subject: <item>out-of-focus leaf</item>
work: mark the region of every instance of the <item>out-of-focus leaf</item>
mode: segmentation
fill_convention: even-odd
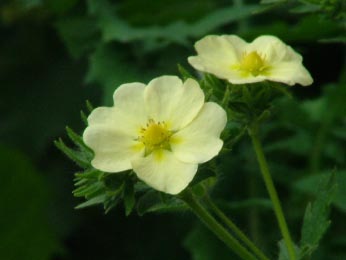
[[[335,195],[333,198],[332,202],[334,206],[335,206],[344,212],[346,212],[346,170],[337,170],[335,178],[336,178],[337,190]],[[316,188],[321,181],[322,180],[328,180],[328,178],[330,174],[326,173],[322,173],[318,174],[305,177],[298,181],[294,184],[294,187],[302,191],[310,193],[316,195],[318,195],[318,191]]]
[[[31,8],[37,7],[41,5],[42,5],[42,0],[19,0],[18,2],[20,5],[21,6],[28,9]]]
[[[308,153],[310,151],[312,143],[312,139],[310,133],[309,133],[305,131],[299,131],[299,132],[293,135],[279,140],[275,142],[273,142],[268,145],[266,145],[264,149],[268,152],[273,152],[281,150],[284,150],[299,155],[304,155]]]
[[[61,247],[53,230],[48,220],[48,203],[50,200],[50,194],[48,190],[48,185],[39,173],[35,169],[30,161],[26,156],[15,150],[0,146],[0,161],[2,169],[0,176],[0,231],[0,259],[43,260],[52,259],[53,255],[60,251]]]
[[[73,8],[79,1],[80,0],[45,0],[45,5],[47,5],[49,9],[53,12],[57,14],[61,14],[61,15],[67,12]]]
[[[331,222],[328,218],[329,218],[329,207],[334,195],[336,187],[336,182],[334,174],[329,174],[327,175],[323,175],[318,179],[319,183],[315,187],[316,193],[317,191],[316,200],[312,204],[308,204],[304,217],[303,228],[302,226],[301,248],[301,256],[311,255],[313,251],[317,248],[322,237],[325,233],[329,226]]]
[[[71,54],[75,58],[80,58],[84,54],[89,51],[93,50],[97,46],[98,38],[98,29],[96,25],[96,21],[90,18],[82,17],[74,17],[68,18],[64,17],[64,18],[57,21],[55,25],[67,48]]]
[[[128,42],[138,40],[144,40],[151,39],[164,40],[184,45],[189,44],[188,37],[199,37],[219,27],[249,16],[259,7],[256,5],[234,6],[214,11],[209,15],[196,22],[191,24],[181,21],[177,21],[165,26],[150,26],[142,28],[135,28],[116,16],[113,6],[108,1],[104,0],[96,1],[88,0],[90,13],[98,16],[99,26],[102,32],[103,38],[106,42],[113,40],[124,42]]]
[[[100,45],[95,52],[90,56],[89,63],[89,70],[87,74],[86,80],[89,84],[90,82],[97,83],[101,84],[104,88],[104,93],[103,104],[109,105],[113,104],[112,99],[113,93],[117,87],[124,83],[131,82],[143,82],[147,81],[151,77],[148,77],[147,73],[139,70],[134,64],[130,64],[128,60],[130,58],[125,55],[119,48],[114,48],[110,45]]]
[[[335,34],[339,34],[343,33],[341,29],[337,24],[333,22],[328,20],[322,19],[317,15],[313,14],[314,15],[305,16],[295,24],[290,24],[283,21],[276,21],[272,23],[263,25],[258,25],[254,27],[249,30],[242,32],[243,36],[247,38],[253,39],[259,35],[268,34],[274,35],[287,42],[306,42],[310,41],[314,42],[318,39],[321,39],[329,37],[333,37]],[[314,30],[317,26],[320,30]]]
[[[209,260],[213,259],[222,260],[237,259],[235,255],[233,255],[231,251],[208,230],[202,226],[198,225],[188,234],[183,243],[185,248],[189,251],[193,260]]]
[[[346,43],[346,36],[345,36],[341,35],[343,36],[333,37],[335,38],[330,38],[320,39],[319,41],[323,43]]]
[[[278,260],[289,260],[291,259],[288,252],[286,245],[283,239],[281,240],[280,240],[278,244],[279,248],[279,256]],[[299,254],[299,249],[295,244],[293,245],[295,250],[296,256],[300,255]]]

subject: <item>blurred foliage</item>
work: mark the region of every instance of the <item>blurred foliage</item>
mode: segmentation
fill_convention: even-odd
[[[40,175],[27,157],[18,151],[4,146],[0,146],[2,172],[0,176],[0,182],[2,186],[0,193],[1,200],[0,223],[0,259],[34,259],[41,260],[50,259],[52,255],[62,248],[60,243],[49,222],[47,213],[45,210],[49,202],[51,196],[45,179]]]
[[[120,176],[110,175],[86,168],[87,173],[76,175],[77,188],[73,194],[91,199],[74,201],[72,197],[72,172],[78,171],[77,166],[69,163],[53,148],[52,141],[65,133],[64,125],[70,125],[79,135],[84,127],[78,114],[86,99],[90,99],[95,105],[110,105],[113,90],[122,83],[132,81],[147,82],[150,78],[163,74],[177,74],[176,64],[180,63],[186,68],[184,73],[197,77],[186,64],[186,58],[194,53],[193,42],[207,34],[238,34],[249,41],[261,34],[274,34],[299,50],[316,83],[310,88],[291,87],[294,98],[282,97],[275,101],[269,119],[265,121],[261,134],[288,221],[295,241],[303,237],[302,244],[312,248],[321,244],[312,259],[346,260],[346,229],[344,222],[346,211],[346,115],[345,32],[345,0],[287,0],[255,1],[193,0],[188,2],[180,0],[149,1],[131,0],[124,1],[96,0],[9,0],[0,2],[0,65],[1,99],[0,158],[3,166],[0,176],[1,189],[0,204],[0,259],[26,260],[47,259],[191,259],[233,259],[224,246],[200,225],[196,225],[180,204],[137,183],[134,190],[127,184],[133,180],[130,172]],[[273,224],[274,220],[258,170],[249,140],[244,137],[244,130],[239,122],[228,123],[226,140],[234,144],[231,151],[226,151],[200,172],[201,178],[196,183],[211,176],[209,167],[217,166],[218,180],[211,195],[223,210],[273,258],[279,257],[277,247],[272,241],[280,241],[280,234]],[[308,241],[309,214],[319,214],[327,227],[331,218],[330,227],[321,241]],[[337,185],[333,199],[321,201],[321,193],[315,188],[330,172],[334,172]],[[106,210],[115,209],[104,217],[98,209],[71,210],[77,203],[103,203],[106,199],[98,197],[100,190],[108,193]],[[157,212],[138,218],[133,214],[125,220],[123,211],[128,215],[134,208],[141,215],[148,212]],[[74,132],[69,128],[69,133],[77,143],[77,151],[84,149]],[[179,209],[179,213],[172,216],[159,213]],[[95,183],[94,189],[85,190],[87,181]],[[80,164],[91,159],[90,150],[88,158],[76,158]],[[330,218],[326,206],[329,202],[333,205]],[[207,92],[210,78],[204,78],[204,86]],[[126,199],[122,206],[116,195]],[[203,182],[195,188],[204,191]],[[304,218],[303,233],[300,227]],[[234,104],[239,110],[242,105]]]

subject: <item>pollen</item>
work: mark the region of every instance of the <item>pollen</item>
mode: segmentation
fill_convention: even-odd
[[[263,57],[255,51],[253,51],[249,53],[244,53],[242,58],[240,64],[236,65],[235,68],[241,71],[249,73],[254,76],[257,76],[264,73],[268,66],[266,65],[265,58]]]
[[[148,154],[155,150],[162,149],[169,149],[170,147],[170,138],[172,134],[172,133],[168,128],[166,123],[164,122],[156,122],[152,119],[149,119],[149,120],[145,127],[142,127],[140,131],[140,136],[139,134],[138,140],[144,144],[146,149],[146,153]]]

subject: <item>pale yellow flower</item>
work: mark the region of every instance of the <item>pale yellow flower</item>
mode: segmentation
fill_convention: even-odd
[[[234,35],[223,35],[221,36],[209,35],[196,42],[195,47],[198,55],[189,57],[188,61],[195,69],[212,74],[222,79],[225,79],[234,84],[242,84],[259,82],[267,80],[284,83],[290,85],[299,84],[305,86],[312,84],[313,80],[310,74],[302,64],[302,57],[289,46],[276,37],[267,35],[256,38],[253,42],[249,43]]]
[[[177,76],[164,76],[153,79],[147,86],[141,83],[122,84],[113,95],[114,107],[100,107],[95,109],[88,118],[88,126],[84,132],[83,137],[84,142],[94,151],[94,157],[92,161],[92,166],[106,172],[119,172],[131,169],[137,174],[138,178],[157,190],[172,194],[176,194],[180,192],[190,183],[197,171],[198,164],[206,162],[218,154],[224,142],[219,138],[221,132],[224,128],[227,120],[225,111],[218,105],[212,102],[204,103],[204,94],[195,80],[189,79],[183,83]]]

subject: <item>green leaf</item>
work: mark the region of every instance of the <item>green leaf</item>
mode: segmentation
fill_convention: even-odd
[[[100,194],[102,195],[97,196],[82,203],[75,207],[75,209],[81,209],[87,207],[93,206],[95,205],[102,204],[104,201],[106,197],[106,195],[104,194]]]
[[[0,161],[1,165],[0,184],[1,185],[0,192],[0,230],[0,259],[8,260],[12,259],[31,260],[42,260],[53,259],[61,250],[61,246],[57,239],[57,231],[53,231],[49,216],[49,209],[52,199],[49,189],[50,185],[46,181],[42,174],[37,171],[27,156],[18,151],[0,145]]]
[[[99,33],[95,20],[90,18],[84,17],[64,17],[55,23],[55,27],[56,27],[70,54],[75,58],[79,58],[86,53],[93,50],[97,45]]]
[[[337,171],[336,172],[335,180],[338,188],[337,189],[332,199],[332,204],[339,209],[346,213],[346,169],[342,169]],[[330,173],[323,172],[323,173],[318,174],[305,177],[295,183],[293,186],[299,190],[315,195],[319,195],[319,191],[316,188],[324,178],[326,181],[330,175]]]
[[[66,130],[69,137],[74,143],[77,146],[84,152],[90,154],[88,155],[92,156],[92,151],[84,142],[82,137],[75,132],[69,127],[67,125]]]
[[[190,78],[195,79],[190,73],[187,69],[185,69],[182,65],[178,64],[177,66],[178,66],[179,73],[180,73],[184,81]]]
[[[286,245],[283,239],[281,240],[280,240],[278,244],[279,248],[279,256],[278,260],[289,260],[291,259],[288,252]],[[299,247],[294,244],[294,247],[296,255],[297,257],[299,254]],[[299,257],[298,259],[300,259]]]
[[[61,137],[58,141],[54,141],[55,146],[60,150],[69,158],[83,168],[86,168],[90,166],[90,161],[88,157],[85,153],[74,150],[66,146],[66,144],[62,141]]]
[[[220,241],[208,230],[201,225],[197,225],[187,236],[184,240],[183,244],[185,248],[189,251],[193,260],[222,260],[237,259],[235,255]]]
[[[323,175],[319,180],[319,184],[316,190],[317,191],[316,200],[311,204],[310,202],[308,205],[305,213],[304,218],[302,229],[301,246],[301,256],[311,255],[313,251],[317,248],[322,237],[328,228],[331,222],[328,218],[329,218],[329,207],[336,189],[336,183],[334,174],[330,174],[328,175]]]
[[[97,48],[95,52],[90,56],[89,61],[89,68],[86,79],[86,83],[98,83],[103,87],[104,91],[104,95],[102,103],[106,105],[113,105],[112,99],[114,91],[118,87],[122,84],[128,82],[145,82],[151,78],[144,72],[139,70],[139,69],[129,62],[129,57],[119,48],[114,48],[110,45],[104,45],[100,44]]]
[[[102,0],[97,1],[97,2],[89,0],[88,5],[90,13],[98,16],[99,26],[102,32],[103,41],[108,42],[114,40],[121,42],[128,42],[142,40],[165,40],[169,42],[173,42],[178,44],[185,45],[189,45],[188,37],[199,37],[222,26],[249,16],[259,7],[256,5],[234,6],[214,11],[209,15],[196,22],[191,24],[181,21],[172,22],[172,23],[165,26],[149,26],[141,28],[137,28],[133,27],[117,16],[114,10],[115,8],[108,1]]]
[[[134,185],[132,181],[128,180],[127,180],[125,184],[125,186],[123,194],[124,204],[125,208],[125,212],[126,216],[130,215],[135,205],[135,198]]]
[[[160,192],[152,190],[151,190],[146,193],[138,200],[137,207],[137,211],[138,215],[142,216],[143,215],[150,212],[166,212],[182,210],[186,210],[187,208],[185,204],[180,200],[179,200],[174,197],[170,197],[167,199],[163,200],[163,198]]]
[[[38,7],[42,5],[42,0],[19,0],[18,2],[23,8],[28,9]]]

